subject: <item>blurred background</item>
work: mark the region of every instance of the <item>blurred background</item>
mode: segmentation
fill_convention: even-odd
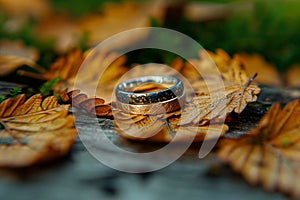
[[[238,53],[256,53],[261,55],[281,72],[287,71],[289,68],[297,66],[300,62],[300,13],[299,9],[300,1],[296,0],[213,0],[209,1],[199,0],[156,0],[152,1],[132,0],[88,0],[62,0],[0,0],[0,39],[22,40],[26,45],[34,46],[40,53],[38,64],[46,68],[52,60],[59,55],[67,52],[76,47],[86,49],[95,45],[114,34],[131,28],[149,26],[156,26],[174,29],[186,34],[199,42],[204,48],[213,51],[220,47],[231,55]],[[134,57],[136,62],[146,62],[154,59],[161,62],[170,63],[175,55],[151,52],[146,54],[135,52]],[[159,38],[164,41],[168,38]]]

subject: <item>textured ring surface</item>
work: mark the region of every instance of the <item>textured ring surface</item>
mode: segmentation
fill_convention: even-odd
[[[150,104],[155,103],[168,101],[174,99],[183,95],[184,91],[183,83],[177,77],[171,76],[143,76],[123,82],[118,85],[116,89],[116,98],[119,102],[127,104],[140,105]],[[171,85],[171,86],[158,91],[150,92],[136,92],[133,90],[143,84],[152,84],[150,83],[165,85]]]
[[[155,115],[159,114],[168,113],[175,111],[181,108],[181,104],[185,101],[184,94],[183,95],[177,98],[178,97],[162,102],[154,103],[141,105],[137,105],[127,104],[119,102],[116,102],[112,104],[114,109],[115,108],[118,109],[125,113],[132,114],[136,114],[151,115]]]

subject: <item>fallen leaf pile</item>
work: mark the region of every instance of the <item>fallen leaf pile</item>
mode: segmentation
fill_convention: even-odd
[[[26,96],[22,94],[13,99],[7,99],[0,104],[0,121],[1,125],[0,134],[0,167],[25,167],[59,158],[66,155],[69,151],[73,144],[77,135],[72,115],[68,115],[68,105],[59,105],[55,96],[51,96],[44,99],[38,94],[33,96],[26,101]]]
[[[32,0],[28,2],[18,0],[10,1],[0,0],[2,32],[3,38],[16,38],[21,35],[20,41],[0,40],[0,76],[9,79],[11,75],[20,75],[48,82],[39,87],[29,89],[25,86],[20,89],[20,85],[2,85],[6,90],[0,97],[0,168],[16,168],[27,167],[55,160],[67,155],[72,147],[77,136],[73,114],[80,113],[86,116],[113,119],[114,127],[118,135],[126,139],[156,143],[217,141],[221,136],[217,151],[218,158],[239,173],[252,185],[260,185],[268,191],[280,191],[294,198],[300,198],[300,100],[296,100],[281,108],[280,103],[274,104],[258,123],[257,127],[242,135],[238,135],[234,138],[229,138],[225,135],[230,128],[227,124],[235,113],[240,114],[250,103],[255,102],[260,91],[258,84],[276,87],[299,87],[300,67],[296,64],[292,66],[281,76],[275,66],[258,54],[237,53],[232,56],[220,48],[213,52],[200,50],[198,58],[184,61],[179,58],[175,59],[169,67],[164,68],[158,64],[139,65],[133,62],[131,52],[126,57],[109,49],[123,48],[147,38],[149,32],[142,31],[110,43],[110,48],[106,49],[95,46],[113,35],[133,28],[146,27],[161,23],[167,13],[165,25],[171,22],[173,16],[172,12],[178,5],[172,6],[168,1],[160,0],[145,2],[132,2],[104,3],[99,10],[76,16],[68,12],[62,12],[48,0]],[[162,112],[161,108],[137,107],[137,111],[146,110],[152,112],[139,114],[123,109],[134,105],[118,107],[113,94],[116,85],[125,80],[146,75],[164,75],[184,77],[191,86],[195,93],[191,96],[186,89],[186,95],[181,100],[170,105],[171,111]],[[208,4],[207,8],[221,11],[212,15],[207,12],[198,14],[194,11],[202,8],[196,6],[186,7],[181,10],[187,16],[193,19],[200,17],[205,20],[229,15],[230,6],[212,7]],[[136,92],[151,92],[164,89],[170,86],[152,83],[140,85],[132,89]],[[28,98],[22,93],[26,90],[27,94],[38,93]],[[32,43],[36,44],[36,47],[25,46]],[[287,51],[285,56],[295,55]],[[135,70],[134,66],[139,66],[141,70]],[[162,70],[155,70],[158,65]],[[43,97],[51,94],[55,96]],[[17,74],[11,74],[17,70]],[[193,12],[187,14],[188,10]]]
[[[209,62],[209,56],[205,59],[190,61],[204,69],[200,72],[208,72],[204,75],[209,75],[209,80],[205,82],[202,78],[194,69],[192,76],[187,76],[191,73],[190,69],[192,69],[189,64],[184,66],[176,60],[173,64],[173,68],[179,71],[188,78],[191,78],[192,85],[196,93],[191,102],[185,103],[184,108],[178,110],[173,112],[161,115],[134,115],[126,113],[121,110],[114,115],[115,126],[117,131],[121,136],[134,140],[141,140],[161,142],[169,142],[173,140],[177,131],[182,136],[178,140],[183,141],[191,137],[193,133],[196,133],[194,141],[203,141],[207,135],[209,139],[217,138],[228,130],[228,126],[218,122],[224,121],[228,114],[232,112],[241,113],[248,103],[255,102],[260,91],[259,87],[252,82],[255,77],[255,73],[251,78],[247,75],[240,62],[233,59],[232,61],[229,56],[225,64],[218,61],[217,65],[221,72],[214,70],[215,66]],[[216,77],[219,77],[224,85],[223,91],[212,91],[218,94],[224,92],[224,95],[212,96],[207,87],[213,84]],[[200,52],[200,57],[203,57],[203,52]],[[212,132],[206,135],[208,130]],[[210,126],[208,125],[210,121]]]
[[[236,171],[242,174],[245,179],[250,183],[254,185],[259,184],[269,191],[273,191],[277,189],[287,194],[296,198],[300,198],[300,159],[299,155],[300,151],[300,119],[300,99],[287,104],[284,109],[281,109],[280,104],[276,103],[260,121],[257,128],[251,130],[248,134],[236,139],[222,139],[219,145],[218,156],[221,160],[227,163]]]

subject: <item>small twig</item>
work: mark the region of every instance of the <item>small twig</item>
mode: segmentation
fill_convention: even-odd
[[[254,80],[258,74],[256,73],[254,73],[248,80],[244,85],[245,88],[249,86]]]

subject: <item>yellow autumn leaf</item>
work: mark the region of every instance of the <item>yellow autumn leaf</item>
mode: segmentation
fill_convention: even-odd
[[[114,121],[115,129],[120,136],[127,139],[139,141],[158,142],[172,142],[170,141],[181,142],[188,141],[192,138],[194,142],[199,142],[204,140],[208,133],[212,135],[209,136],[210,139],[217,139],[220,135],[224,135],[228,130],[228,126],[224,124],[200,125],[179,126],[180,118],[180,110],[164,115],[134,115],[122,112],[123,111],[116,112],[114,115]]]
[[[275,66],[267,62],[261,55],[257,54],[246,54],[240,53],[235,55],[235,58],[240,60],[243,64],[247,74],[249,75],[255,73],[257,73],[261,75],[256,78],[256,81],[261,84],[265,85],[276,86],[282,86],[283,84],[282,79],[280,75]]]
[[[282,110],[279,103],[276,103],[263,117],[259,123],[257,128],[255,128],[245,135],[236,139],[221,139],[219,146],[218,157],[224,162],[229,163],[234,170],[242,174],[245,179],[250,183],[254,185],[259,184],[269,191],[273,191],[277,189],[287,194],[296,198],[300,198],[300,169],[299,171],[300,163],[300,122],[299,118],[300,114],[300,100],[295,100],[287,105]]]
[[[59,158],[66,155],[70,150],[74,142],[77,135],[76,129],[74,127],[74,120],[72,115],[68,114],[68,105],[59,105],[55,96],[51,96],[43,99],[41,95],[39,94],[33,96],[26,101],[26,95],[22,94],[13,99],[7,99],[0,104],[0,121],[1,125],[0,134],[0,167],[26,167]]]
[[[285,85],[289,87],[300,87],[300,78],[299,80],[300,74],[300,66],[298,65],[294,65],[292,66],[286,71],[284,76],[285,80]]]
[[[75,88],[75,83],[82,87],[78,89],[84,90],[89,96],[101,96],[107,103],[111,102],[111,98],[113,90],[120,77],[126,72],[128,71],[128,68],[124,66],[126,60],[125,56],[120,56],[115,53],[110,53],[104,50],[88,50],[84,53],[79,49],[74,49],[67,54],[58,58],[54,63],[50,65],[48,72],[40,74],[33,73],[27,72],[23,72],[23,75],[39,79],[46,80],[51,80],[58,77],[60,78],[60,81],[51,88],[58,93],[62,93],[67,87],[70,91],[79,88]],[[97,72],[102,68],[107,67],[99,80],[99,76],[100,76]],[[96,93],[93,92],[96,87]]]
[[[192,64],[187,63],[184,67],[180,69],[180,72],[188,78],[191,82],[192,86],[196,92],[196,96],[192,100],[183,110],[183,119],[182,124],[196,123],[200,122],[205,124],[207,122],[213,119],[220,118],[224,118],[231,112],[241,113],[248,104],[257,100],[257,96],[260,92],[260,88],[253,82],[256,75],[248,76],[241,62],[236,59],[231,59],[227,53],[218,49],[216,54],[209,52],[200,51],[199,55],[201,59],[188,61]],[[220,84],[218,80],[220,78],[224,86],[220,88],[217,84]],[[200,70],[202,74],[200,75],[193,66],[197,66]],[[206,81],[201,77],[206,76]]]
[[[55,85],[54,89],[58,91],[64,90],[65,88],[69,88],[69,90],[78,89],[73,87],[78,87],[90,96],[101,96],[106,102],[110,102],[113,90],[120,77],[128,70],[124,65],[126,60],[125,56],[120,56],[115,53],[111,53],[104,50],[100,50],[88,51],[83,54],[78,50],[76,50],[64,57],[60,58],[50,67],[50,72],[46,75],[49,77],[53,77],[54,74],[57,77],[61,77],[62,81],[56,85]],[[101,77],[98,73],[99,69],[103,68],[107,67]],[[94,93],[94,89],[96,89],[96,93]],[[84,64],[82,63],[85,58]]]

